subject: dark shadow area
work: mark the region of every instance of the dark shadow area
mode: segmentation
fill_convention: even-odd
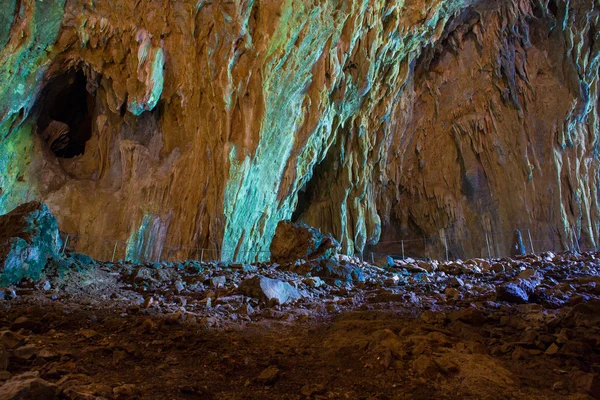
[[[299,222],[303,214],[308,211],[312,203],[319,200],[318,196],[320,189],[323,185],[322,181],[324,176],[326,176],[328,166],[327,159],[314,166],[312,178],[302,187],[298,193],[298,198],[296,208],[293,213],[291,219],[294,222]]]
[[[37,102],[35,107],[38,114],[38,120],[37,124],[38,132],[46,142],[57,157],[70,158],[83,154],[85,150],[85,144],[92,136],[92,122],[95,105],[95,96],[89,93],[86,88],[87,80],[82,70],[70,70],[54,78],[47,84]]]

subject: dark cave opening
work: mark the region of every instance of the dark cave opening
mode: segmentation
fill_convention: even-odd
[[[60,158],[71,158],[84,154],[86,142],[92,137],[92,123],[95,106],[95,96],[89,93],[87,89],[87,79],[82,70],[70,70],[54,78],[45,86],[37,102],[36,107],[38,113],[37,130],[55,155]]]
[[[294,222],[298,222],[299,219],[304,212],[307,211],[310,205],[313,195],[312,185],[310,185],[310,180],[298,193],[297,204],[296,208],[293,213],[291,219]]]
[[[308,211],[312,204],[321,200],[324,197],[318,195],[325,189],[322,188],[329,188],[326,182],[327,171],[329,167],[328,160],[331,156],[331,153],[328,153],[327,157],[313,168],[313,172],[311,177],[298,192],[296,207],[292,215],[291,219],[294,223],[300,221],[304,213]]]

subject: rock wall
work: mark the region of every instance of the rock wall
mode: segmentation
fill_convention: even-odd
[[[592,0],[568,1],[419,0],[327,1],[156,1],[10,0],[0,14],[0,209],[6,211],[26,200],[38,199],[47,203],[78,250],[103,259],[114,251],[104,240],[127,242],[124,256],[133,259],[154,259],[166,256],[182,258],[195,254],[194,248],[217,248],[222,259],[266,259],[278,221],[292,217],[333,233],[348,254],[361,252],[366,245],[412,237],[447,237],[453,256],[479,255],[485,245],[482,233],[528,228],[543,239],[568,247],[575,237],[595,246],[598,233],[598,177],[597,138],[598,12]],[[440,256],[440,244],[429,240],[424,247],[431,256]],[[50,129],[53,120],[67,124],[70,131]],[[496,242],[497,252],[509,251],[510,243]]]

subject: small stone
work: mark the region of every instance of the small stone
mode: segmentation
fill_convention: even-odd
[[[301,394],[307,398],[311,398],[315,395],[324,393],[326,389],[327,385],[325,384],[306,384],[308,385],[304,385],[301,389]]]
[[[495,263],[491,266],[491,270],[496,273],[503,273],[505,269],[503,265],[499,263]]]
[[[36,399],[40,399],[49,400],[58,399],[59,387],[39,378],[19,379],[19,377],[15,377],[0,387],[0,399],[7,400]]]
[[[559,349],[558,345],[556,343],[552,343],[547,349],[545,352],[546,355],[551,356],[555,355],[558,353]]]
[[[272,384],[278,379],[280,371],[276,366],[270,366],[267,368],[256,378],[257,382],[259,382],[265,384]]]
[[[227,280],[226,276],[215,276],[217,277],[212,277],[210,281],[211,281],[211,285],[216,288],[225,287]]]
[[[464,281],[457,277],[452,277],[450,280],[450,285],[453,287],[460,287],[464,286]]]
[[[455,321],[460,321],[469,324],[478,326],[482,325],[485,321],[485,317],[483,316],[482,312],[475,308],[469,307],[471,308],[464,308],[453,312],[449,314],[449,318]]]
[[[42,349],[38,352],[37,357],[40,358],[47,360],[51,360],[56,359],[60,357],[60,355],[48,349],[43,348],[45,349]]]
[[[252,278],[249,278],[242,282],[239,289],[242,294],[262,300],[268,303],[275,301],[281,304],[283,304],[300,299],[301,296],[297,289],[286,282],[261,276],[256,276]]]
[[[153,297],[151,296],[147,296],[144,300],[143,306],[141,306],[145,309],[147,309],[151,307],[154,303],[155,302]]]
[[[571,375],[571,380],[572,384],[576,391],[583,393],[589,394],[596,399],[600,399],[600,378],[598,374],[590,373],[586,373],[579,371]]]
[[[516,361],[528,359],[530,357],[530,353],[525,349],[519,346],[517,346],[513,352],[512,355],[512,359]]]
[[[254,312],[254,308],[249,304],[243,304],[238,310],[237,312],[241,315],[249,316],[253,314]]]
[[[92,338],[98,335],[99,334],[95,331],[90,329],[83,329],[78,332],[78,333],[85,338],[88,339]]]
[[[522,304],[527,303],[529,299],[529,295],[520,287],[516,284],[512,283],[506,283],[498,288],[497,292],[497,296],[499,301],[506,301],[512,303]]]
[[[175,282],[174,286],[177,293],[181,293],[185,288],[184,283],[179,280]]]
[[[33,345],[26,345],[18,348],[14,350],[14,356],[22,360],[29,360],[35,356],[39,353],[39,350],[37,346]]]
[[[309,277],[303,280],[303,282],[308,286],[312,288],[318,288],[322,286],[322,285],[326,283],[319,277]]]
[[[437,360],[436,361],[437,365],[447,374],[454,374],[459,372],[459,368],[457,364],[453,361],[450,359],[444,357]]]
[[[113,389],[113,394],[114,394],[116,398],[130,398],[134,396],[136,391],[136,385],[132,384],[126,384],[121,386],[120,386]]]
[[[424,376],[433,376],[438,373],[439,373],[440,369],[438,365],[429,357],[424,355],[422,355],[413,361],[412,366],[413,370],[419,375]]]
[[[150,319],[145,319],[142,324],[141,327],[142,332],[146,333],[151,332],[156,329],[156,324]]]
[[[22,329],[31,331],[35,333],[40,333],[42,326],[41,322],[30,320],[28,317],[22,316],[15,320],[11,326],[11,330],[16,331]]]

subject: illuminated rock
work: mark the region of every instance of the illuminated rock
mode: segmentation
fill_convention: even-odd
[[[241,293],[258,299],[267,302],[275,300],[280,304],[283,304],[297,300],[301,298],[301,296],[297,289],[288,283],[282,281],[261,276],[254,276],[243,281],[239,289]]]
[[[117,259],[144,260],[193,258],[204,248],[224,260],[266,260],[277,225],[282,220],[302,221],[333,235],[347,255],[360,254],[366,245],[408,239],[406,251],[420,257],[444,257],[445,250],[438,237],[446,237],[450,256],[462,258],[510,253],[514,229],[530,229],[539,251],[570,247],[579,241],[584,248],[599,245],[597,83],[600,51],[595,1],[564,2],[434,0],[350,1],[210,2],[8,0],[0,12],[0,213],[34,198],[48,204],[64,230],[76,236],[75,250],[110,260],[117,242]],[[68,146],[54,154],[41,137],[50,119],[69,125]],[[399,255],[399,244],[386,249]]]
[[[49,258],[59,256],[61,245],[57,222],[46,206],[36,202],[32,202],[21,205],[7,215],[0,216],[0,285],[5,285],[15,283],[26,277],[38,279]]]
[[[281,221],[278,225],[274,236],[270,246],[271,257],[271,261],[277,263],[292,263],[298,260],[325,260],[334,256],[339,250],[339,243],[329,235],[325,235],[318,230],[302,223],[294,223],[290,221]]]

